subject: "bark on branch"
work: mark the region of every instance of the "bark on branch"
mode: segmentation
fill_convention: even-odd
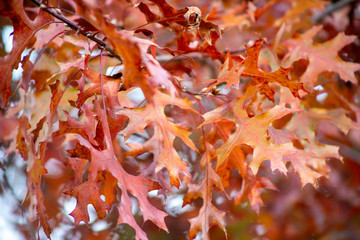
[[[54,17],[68,25],[70,28],[76,31],[80,34],[91,40],[95,42],[99,45],[99,47],[104,49],[108,52],[111,57],[115,57],[116,58],[121,62],[122,62],[121,56],[115,53],[114,50],[103,41],[95,36],[92,32],[88,31],[86,31],[80,26],[75,23],[64,16],[49,8],[45,5],[40,2],[41,1],[35,0],[31,0],[32,2],[38,6],[44,11],[48,13]]]

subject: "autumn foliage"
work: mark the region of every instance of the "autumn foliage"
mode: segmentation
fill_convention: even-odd
[[[360,199],[359,195],[360,147],[360,91],[358,86],[360,78],[360,3],[353,1],[298,0],[211,1],[119,0],[50,0],[41,2],[37,0],[0,1],[1,24],[2,34],[9,25],[13,28],[12,38],[3,34],[2,47],[12,42],[11,50],[1,49],[0,66],[0,135],[2,179],[2,194],[15,191],[6,173],[16,166],[26,177],[27,195],[17,199],[18,208],[14,213],[26,223],[15,223],[25,239],[54,238],[59,231],[68,239],[248,239],[260,237],[267,239],[337,239],[339,233],[347,239],[359,238]],[[94,229],[97,223],[106,224],[101,230]],[[74,204],[70,210],[65,208],[72,200]],[[20,77],[14,69],[23,70]]]

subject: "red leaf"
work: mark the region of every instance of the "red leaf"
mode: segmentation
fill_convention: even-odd
[[[301,35],[297,35],[296,38],[287,40],[284,44],[289,48],[289,52],[286,57],[287,64],[291,64],[295,61],[306,57],[310,61],[305,73],[301,76],[301,80],[307,88],[311,89],[316,86],[317,79],[319,74],[325,71],[335,72],[339,74],[341,79],[352,82],[353,84],[357,84],[357,81],[353,72],[360,70],[360,64],[356,63],[348,62],[343,61],[338,55],[338,52],[345,46],[353,42],[356,38],[356,36],[348,36],[343,33],[339,33],[335,38],[320,44],[314,43],[312,39],[322,28],[321,26],[316,26]]]
[[[58,131],[53,133],[53,136],[59,136],[68,133],[74,133],[78,134],[82,136],[96,146],[97,144],[94,139],[95,137],[95,121],[92,110],[91,109],[92,105],[83,105],[81,109],[83,110],[84,114],[85,121],[83,122],[78,121],[73,119],[68,112],[64,112],[67,118],[67,121],[59,121],[59,129]]]
[[[27,182],[28,192],[27,197],[30,197],[30,204],[29,209],[35,210],[37,211],[30,211],[29,218],[30,221],[33,221],[39,218],[41,226],[42,226],[47,237],[50,238],[51,228],[49,222],[49,218],[46,212],[47,210],[44,203],[44,197],[41,186],[42,180],[42,176],[48,172],[43,165],[43,159],[39,159],[38,157],[34,156],[32,150],[29,150],[28,154],[30,155],[28,166],[28,175]],[[47,144],[43,141],[40,145],[39,155],[44,157],[44,152]]]
[[[83,221],[88,224],[89,220],[89,215],[87,209],[88,204],[92,204],[96,210],[97,214],[100,219],[104,218],[106,215],[106,210],[108,206],[100,197],[100,189],[97,183],[93,181],[89,180],[75,187],[74,187],[64,193],[76,197],[77,201],[76,208],[69,214],[74,217],[75,224],[79,224],[82,220]]]
[[[121,204],[119,208],[127,215],[119,218],[119,223],[124,221],[136,230],[136,239],[144,239],[144,234],[132,215],[131,210],[132,202],[128,192],[129,192],[138,199],[139,205],[144,217],[144,221],[150,220],[163,229],[167,231],[167,229],[164,218],[167,214],[159,210],[152,205],[147,198],[147,193],[152,189],[152,182],[141,176],[134,176],[126,173],[116,158],[114,154],[109,127],[103,111],[100,108],[98,101],[95,101],[95,105],[99,119],[102,124],[102,128],[104,132],[105,140],[107,149],[101,151],[95,148],[82,136],[78,135],[78,138],[81,144],[89,149],[91,153],[91,160],[88,166],[89,175],[88,179],[90,186],[86,185],[83,187],[91,187],[95,189],[97,187],[93,183],[97,178],[99,172],[105,171],[111,174],[115,178],[109,177],[112,179],[116,179],[118,187],[122,190],[121,199]],[[86,195],[78,196],[97,204],[100,215],[101,217],[106,206],[100,202],[100,194],[98,197],[98,193],[93,193],[97,195],[90,198]],[[74,214],[80,218],[86,220],[87,213],[80,214],[79,210],[76,210]],[[80,204],[79,209],[84,208]],[[109,198],[104,201],[110,202]],[[74,193],[80,192],[80,189]],[[108,198],[112,196],[108,194]]]
[[[23,1],[13,0],[6,4],[1,7],[7,7],[4,9],[2,9],[2,16],[9,17],[12,22],[14,30],[13,37],[13,46],[11,52],[7,55],[0,58],[0,92],[2,93],[0,96],[0,104],[4,109],[8,104],[8,100],[12,93],[11,90],[12,70],[16,68],[21,60],[20,58],[23,51],[29,44],[35,31],[36,30],[45,23],[50,21],[50,15],[44,12],[40,9],[38,9],[38,13],[39,12],[34,20],[31,20],[27,15],[23,7]]]
[[[90,97],[96,94],[101,96],[101,86],[100,75],[91,69],[89,68],[85,70],[82,69],[81,71],[90,81],[90,87],[83,92],[79,93],[78,96],[77,105],[80,106]],[[119,103],[115,102],[116,100],[117,102],[117,92],[118,92],[121,81],[120,79],[114,79],[103,75],[102,78],[103,87],[104,95],[112,99],[111,104],[112,102],[112,106]]]

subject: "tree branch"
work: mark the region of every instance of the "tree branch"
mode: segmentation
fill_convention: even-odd
[[[314,22],[318,23],[319,22],[324,18],[329,15],[338,10],[356,1],[352,0],[342,0],[344,1],[340,1],[333,3],[332,3],[328,5],[323,13],[314,17]]]
[[[87,38],[97,43],[99,46],[107,51],[111,57],[115,57],[116,58],[121,62],[122,62],[121,56],[115,53],[114,50],[103,41],[95,36],[96,35],[89,31],[85,32],[83,28],[72,21],[68,19],[64,16],[49,8],[45,5],[40,2],[41,1],[35,0],[31,0],[32,2],[38,6],[44,11],[63,22],[72,29],[76,31]]]

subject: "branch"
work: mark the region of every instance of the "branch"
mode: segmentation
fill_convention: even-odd
[[[122,61],[121,56],[115,53],[113,49],[105,43],[105,42],[98,38],[91,32],[90,31],[86,32],[83,28],[72,21],[68,19],[62,15],[51,9],[37,0],[31,0],[32,2],[38,6],[44,11],[48,13],[54,17],[60,20],[66,24],[72,29],[76,31],[87,38],[95,42],[99,45],[99,47],[104,49],[108,52],[109,52],[110,56],[117,58],[121,63]]]
[[[332,3],[328,5],[323,13],[314,17],[314,22],[317,23],[321,21],[322,19],[336,11],[356,1],[352,0],[342,0],[344,1],[340,1],[333,3]]]

